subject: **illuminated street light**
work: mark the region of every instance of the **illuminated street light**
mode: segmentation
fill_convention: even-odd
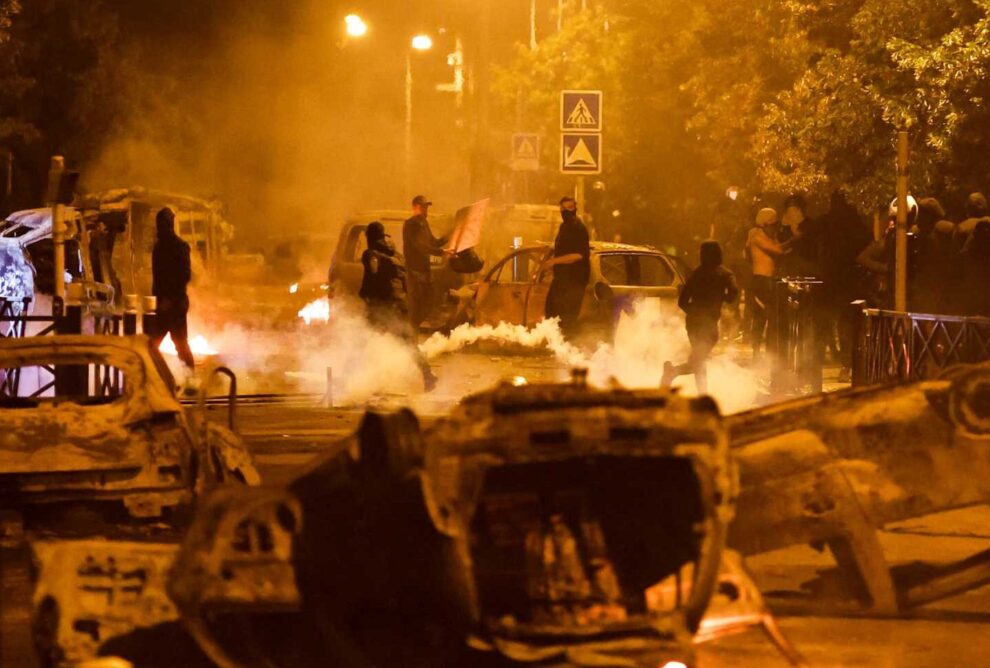
[[[412,48],[419,51],[425,51],[431,49],[433,45],[432,37],[424,34],[413,36],[411,43]]]
[[[368,26],[361,17],[355,14],[349,14],[344,18],[347,35],[353,37],[362,37],[368,32]]]

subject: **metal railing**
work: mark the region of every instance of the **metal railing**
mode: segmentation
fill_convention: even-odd
[[[121,395],[125,380],[120,369],[109,365],[91,364],[87,365],[36,365],[28,368],[37,369],[38,379],[34,386],[29,389],[21,386],[24,367],[0,369],[0,396],[36,399],[52,393],[58,394],[88,395],[91,387],[94,398],[112,398]],[[18,338],[64,334],[78,334],[84,331],[82,308],[69,306],[63,316],[44,315],[40,316],[27,315],[31,300],[7,300],[0,298],[0,338]],[[128,329],[123,316],[114,314],[93,315],[92,330],[96,335],[115,336],[126,334]],[[28,333],[28,323],[44,323],[38,332]]]
[[[913,313],[863,308],[861,303],[854,303],[853,307],[859,310],[853,359],[852,384],[858,386],[914,381],[935,378],[944,370],[957,364],[990,361],[990,318]]]

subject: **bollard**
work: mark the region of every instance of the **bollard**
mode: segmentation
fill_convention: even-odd
[[[142,325],[141,329],[142,333],[152,337],[157,331],[157,318],[156,314],[157,304],[157,298],[153,296],[146,296],[141,298],[142,314],[141,321]]]
[[[137,325],[139,306],[140,305],[138,296],[133,294],[125,295],[124,302],[123,327],[123,335],[130,336],[137,334]]]
[[[88,365],[56,365],[55,370],[55,395],[85,397],[88,393]],[[64,307],[64,315],[56,319],[56,330],[59,335],[77,335],[82,333],[82,306],[78,304],[71,304]]]
[[[323,397],[323,405],[327,408],[333,408],[333,367],[327,367],[327,392]]]

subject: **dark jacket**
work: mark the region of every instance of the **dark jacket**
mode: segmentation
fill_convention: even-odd
[[[589,234],[585,225],[577,216],[567,218],[561,223],[555,240],[553,256],[559,257],[571,254],[580,254],[583,259],[569,264],[555,265],[553,269],[555,281],[562,281],[576,285],[587,285],[590,275],[590,245]]]
[[[186,296],[186,288],[191,279],[191,272],[190,249],[189,245],[173,233],[160,234],[154,246],[152,254],[152,294],[159,298],[180,298]]]
[[[721,248],[716,241],[707,241],[702,244],[701,255],[701,264],[689,277],[679,296],[678,305],[691,319],[702,318],[717,321],[720,316],[722,303],[731,303],[738,297],[739,291],[733,273],[723,266]]]
[[[406,295],[405,272],[402,262],[402,256],[386,245],[376,244],[363,252],[361,260],[364,270],[359,295],[368,305],[383,304],[404,305]]]
[[[429,276],[430,270],[430,256],[443,256],[444,239],[434,237],[426,216],[413,216],[405,221],[403,228],[403,251],[408,271]]]

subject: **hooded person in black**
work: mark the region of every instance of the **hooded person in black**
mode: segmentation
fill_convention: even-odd
[[[562,219],[555,241],[552,257],[543,264],[542,271],[553,268],[553,278],[548,292],[545,310],[546,318],[559,317],[561,329],[567,336],[574,333],[590,274],[590,242],[588,230],[578,216],[574,199],[566,196],[560,200],[560,208]]]
[[[409,344],[415,360],[422,374],[426,391],[432,390],[437,380],[417,346],[415,333],[409,320],[406,281],[406,271],[402,255],[397,252],[382,223],[375,221],[368,225],[365,231],[368,247],[362,254],[361,260],[364,270],[359,295],[366,305],[369,322],[377,329],[392,334]]]
[[[176,235],[174,224],[175,215],[170,208],[162,208],[156,216],[156,241],[152,253],[152,293],[157,299],[157,318],[152,340],[156,348],[169,333],[181,361],[190,369],[194,368],[194,359],[188,341],[187,315],[189,308],[187,286],[191,279],[190,246]]]
[[[686,313],[686,327],[691,347],[691,353],[687,362],[676,366],[669,361],[665,362],[661,386],[669,386],[677,376],[694,373],[699,393],[707,392],[706,362],[719,338],[718,324],[723,303],[732,303],[738,296],[739,290],[733,273],[723,266],[722,248],[716,240],[703,241],[700,250],[700,265],[690,276],[682,289],[678,302],[679,307]]]

